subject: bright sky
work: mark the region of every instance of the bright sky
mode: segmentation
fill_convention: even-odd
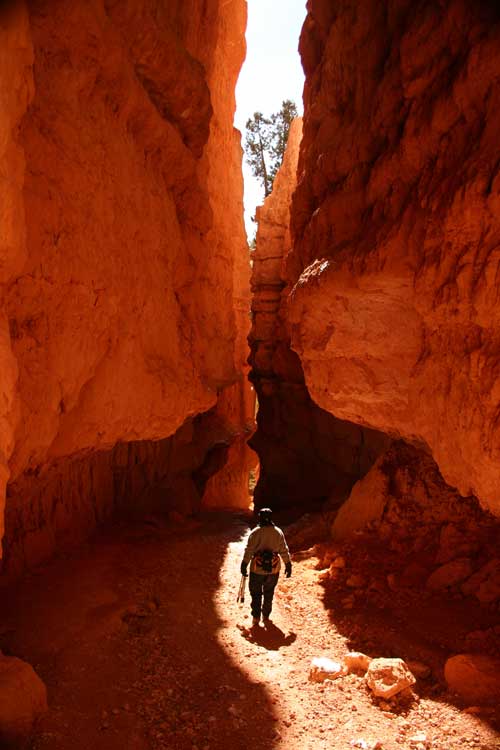
[[[255,111],[261,111],[265,117],[278,111],[283,100],[292,99],[296,103],[299,113],[302,114],[302,96],[304,77],[298,50],[298,43],[300,32],[306,13],[306,0],[248,0],[247,56],[240,75],[236,91],[237,108],[235,118],[235,125],[242,133],[242,144],[244,139],[245,124]],[[257,226],[251,221],[256,206],[263,202],[263,190],[252,174],[244,158],[243,167],[245,186],[245,222],[249,239],[253,237]]]

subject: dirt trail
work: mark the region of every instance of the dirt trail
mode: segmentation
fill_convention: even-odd
[[[37,729],[31,750],[216,750],[220,748],[314,750],[380,746],[387,750],[472,747],[488,750],[500,747],[496,733],[482,717],[465,714],[441,699],[422,696],[398,714],[375,706],[361,678],[350,676],[324,687],[307,681],[312,656],[341,657],[348,649],[348,633],[337,630],[332,612],[324,608],[324,591],[315,556],[297,555],[291,580],[280,579],[275,599],[272,627],[251,630],[248,600],[243,606],[236,603],[240,561],[249,519],[232,513],[206,513],[196,525],[174,529],[153,519],[104,533],[79,551],[53,562],[10,591],[1,591],[0,649],[30,661],[48,686],[50,710]]]

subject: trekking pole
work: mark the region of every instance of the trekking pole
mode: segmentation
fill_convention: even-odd
[[[237,602],[242,603],[244,603],[245,597],[245,580],[246,582],[245,576],[242,575],[238,592],[237,598]]]

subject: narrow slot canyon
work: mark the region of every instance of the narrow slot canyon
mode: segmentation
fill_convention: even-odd
[[[304,73],[303,114],[292,121],[282,162],[269,194],[255,212],[256,238],[249,243],[245,222],[242,134],[235,126],[236,86],[247,51],[247,18],[254,0],[161,0],[18,0],[0,5],[0,125],[1,381],[0,420],[0,748],[32,750],[270,750],[349,750],[493,750],[500,747],[500,139],[500,10],[495,0],[305,0],[298,48]],[[289,541],[292,577],[279,576],[270,622],[252,623],[248,585],[244,603],[236,602],[246,538],[266,506]]]

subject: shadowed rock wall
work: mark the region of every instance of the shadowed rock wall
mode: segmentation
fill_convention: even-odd
[[[174,523],[197,512],[206,501],[205,489],[214,476],[224,475],[235,437],[227,422],[218,415],[216,407],[206,413],[186,421],[173,436],[157,441],[136,441],[119,443],[110,451],[91,451],[87,455],[58,459],[37,476],[27,473],[8,486],[5,520],[5,534],[2,583],[15,577],[25,569],[41,563],[58,550],[69,548],[83,541],[95,527],[117,515],[132,519],[153,513],[159,522],[158,513]],[[236,491],[240,479],[238,474],[233,480],[230,504],[237,504]],[[240,508],[247,499],[248,486],[240,498]]]
[[[333,507],[346,498],[355,481],[365,474],[388,441],[384,435],[338,419],[316,405],[309,396],[299,358],[291,349],[287,323],[287,301],[290,289],[285,268],[286,258],[291,249],[289,225],[291,197],[296,185],[297,162],[303,123],[298,119],[293,122],[283,164],[275,180],[272,193],[257,211],[258,228],[252,275],[252,328],[249,339],[250,347],[251,379],[255,386],[259,403],[257,430],[249,443],[260,457],[260,475],[254,496],[257,508],[269,504],[276,508],[297,505],[312,508],[328,500]]]
[[[1,9],[0,42],[1,155],[0,192],[4,214],[1,239],[3,298],[0,350],[3,354],[0,453],[3,485],[10,473],[9,503],[21,508],[51,466],[77,456],[90,460],[92,451],[109,453],[117,443],[164,440],[188,419],[215,407],[228,435],[241,442],[252,426],[252,400],[243,376],[248,315],[248,251],[243,227],[240,135],[233,129],[234,87],[244,55],[245,2],[141,0],[96,0],[67,3],[62,0],[32,0]],[[241,490],[245,480],[234,469],[225,489]],[[247,504],[247,492],[243,498],[232,495],[233,504]],[[224,405],[217,403],[225,388]]]
[[[445,480],[466,495],[475,494],[490,511],[500,514],[500,341],[499,337],[500,191],[498,116],[500,104],[500,18],[496,4],[490,2],[377,0],[310,0],[300,46],[306,74],[304,130],[300,160],[299,181],[292,208],[293,253],[288,256],[287,275],[296,284],[287,303],[292,345],[301,360],[309,393],[317,405],[337,416],[425,446],[433,455]]]

